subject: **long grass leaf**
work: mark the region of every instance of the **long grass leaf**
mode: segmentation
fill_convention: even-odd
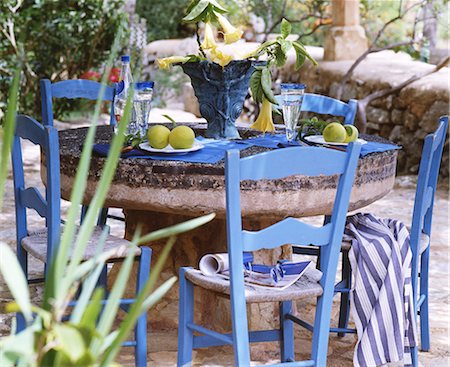
[[[108,335],[110,331],[120,305],[120,301],[128,284],[128,280],[133,263],[134,258],[134,254],[130,251],[122,265],[113,287],[108,298],[108,300],[100,318],[97,328],[97,330],[102,337]],[[95,340],[91,347],[93,354],[96,355],[102,344]]]
[[[101,366],[109,366],[112,362],[119,351],[119,347],[129,334],[133,328],[142,312],[142,306],[147,299],[153,288],[158,278],[172,248],[175,243],[176,239],[175,237],[170,237],[152,270],[152,273],[150,277],[144,285],[141,291],[137,296],[135,301],[132,305],[120,327],[117,337],[105,353],[100,365]]]
[[[32,316],[30,298],[27,281],[20,265],[14,252],[10,248],[9,246],[4,243],[0,243],[0,271],[3,276],[4,280],[25,318],[27,322],[32,321]]]
[[[0,168],[0,210],[2,209],[3,203],[4,187],[8,173],[9,161],[10,163],[9,155],[11,150],[13,137],[15,128],[15,122],[16,116],[18,95],[21,73],[20,69],[15,69],[13,80],[9,90],[6,115],[3,127],[2,128],[1,145]]]

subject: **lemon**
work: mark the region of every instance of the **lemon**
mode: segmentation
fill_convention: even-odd
[[[150,146],[156,149],[161,149],[165,148],[168,144],[169,142],[169,138],[170,130],[166,127],[162,125],[155,125],[150,128],[147,135],[149,143]]]
[[[359,132],[357,128],[355,126],[347,124],[348,125],[344,125],[345,130],[347,135],[345,141],[343,142],[347,143],[356,141],[358,138]]]
[[[323,133],[323,137],[326,142],[335,142],[340,143],[344,142],[347,136],[347,134],[346,130],[343,125],[337,122],[334,122],[329,124],[324,128]]]
[[[195,135],[194,131],[190,127],[184,126],[176,126],[170,133],[169,138],[169,142],[173,149],[187,149],[192,147],[194,143]]]

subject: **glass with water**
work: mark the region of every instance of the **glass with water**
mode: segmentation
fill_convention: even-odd
[[[281,92],[283,115],[286,133],[286,139],[290,142],[294,139],[295,135],[295,130],[300,116],[301,108],[302,103],[305,90],[305,84],[282,83],[281,86]]]
[[[132,118],[129,125],[128,130],[128,134],[135,134],[139,133],[141,137],[144,137],[149,123],[149,118],[151,107],[151,103],[153,94],[153,90],[154,82],[139,82],[135,84],[135,89],[133,101],[133,111]]]

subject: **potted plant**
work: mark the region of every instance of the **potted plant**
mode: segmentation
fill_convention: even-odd
[[[296,61],[295,70],[299,69],[307,58],[317,65],[316,61],[310,56],[303,45],[298,41],[291,41],[287,39],[291,31],[291,24],[284,18],[281,24],[281,35],[274,40],[268,41],[262,44],[250,53],[234,56],[230,55],[224,50],[224,46],[238,41],[242,37],[243,31],[233,26],[224,15],[228,11],[215,0],[193,0],[187,10],[187,15],[182,19],[188,23],[195,23],[197,27],[197,39],[199,47],[198,55],[174,56],[157,60],[159,67],[166,70],[172,65],[180,65],[185,73],[189,76],[196,96],[199,102],[201,115],[207,120],[208,124],[206,135],[213,138],[223,138],[228,139],[239,138],[239,134],[235,126],[235,121],[242,111],[243,104],[250,84],[253,99],[258,103],[262,103],[261,113],[251,128],[261,131],[274,131],[274,126],[272,120],[272,104],[277,104],[272,91],[272,77],[271,70],[272,66],[283,67],[286,63],[288,51],[293,48],[296,53]],[[216,24],[222,31],[225,45],[217,44],[214,36],[214,28]],[[204,23],[203,42],[198,32],[200,21]],[[258,61],[261,56],[265,56],[266,61]]]

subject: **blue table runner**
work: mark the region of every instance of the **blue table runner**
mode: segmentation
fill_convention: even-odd
[[[254,146],[275,149],[296,146],[304,146],[306,143],[296,141],[288,142],[284,134],[266,134],[266,135],[250,139],[230,141],[224,140],[216,140],[199,137],[195,138],[203,144],[205,148],[192,152],[175,154],[153,153],[136,148],[121,154],[121,158],[135,158],[159,160],[174,161],[180,161],[192,163],[205,163],[214,164],[223,159],[227,150],[235,149],[242,150]],[[401,149],[398,145],[370,141],[362,145],[360,156],[363,157],[372,153]],[[92,151],[99,156],[107,157],[110,144],[95,144]],[[341,149],[346,147],[340,146]]]

